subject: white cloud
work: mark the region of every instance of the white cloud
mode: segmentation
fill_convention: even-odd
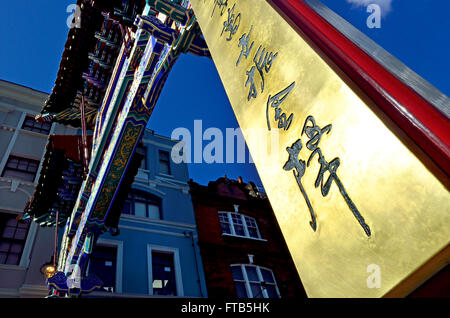
[[[366,7],[370,5],[371,4],[376,4],[380,6],[381,10],[381,16],[385,16],[390,12],[392,8],[391,6],[392,0],[345,0],[349,3],[353,4],[354,6],[361,7]]]

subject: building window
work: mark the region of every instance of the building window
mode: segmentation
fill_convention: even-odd
[[[146,161],[147,148],[141,144],[139,144],[137,148],[137,152],[143,156],[142,160],[139,168],[145,170],[147,170],[147,159]]]
[[[279,298],[280,294],[272,271],[269,269],[253,265],[232,265],[231,268],[236,290],[237,296],[239,298]]]
[[[39,165],[40,161],[19,157],[11,155],[8,159],[6,165],[2,174],[2,177],[6,177],[18,179],[25,181],[32,182],[34,181]]]
[[[169,252],[152,251],[152,283],[153,295],[176,296],[177,294],[177,290],[175,270],[174,261],[174,254]]]
[[[0,264],[17,265],[19,264],[20,260],[26,240],[29,228],[29,224],[25,223],[20,223],[16,221],[16,215],[8,214],[0,214],[0,229],[1,233],[0,242]]]
[[[262,239],[261,238],[256,221],[254,218],[242,214],[231,212],[219,212],[219,218],[222,230],[222,233],[235,236],[251,238]]]
[[[31,131],[47,135],[50,133],[51,128],[52,124],[47,122],[38,123],[32,116],[26,116],[26,117],[22,126],[22,129]]]
[[[171,175],[170,162],[170,156],[169,152],[161,150],[159,150],[159,170],[161,174]]]
[[[231,224],[229,221],[228,213],[224,213],[223,212],[219,213],[219,218],[222,230],[222,233],[228,234],[232,234],[231,228]]]
[[[149,194],[131,193],[128,197],[124,204],[122,211],[123,214],[133,215],[137,216],[150,218],[157,219],[161,219],[161,200],[158,198]]]
[[[117,248],[115,247],[98,245],[95,246],[89,259],[87,274],[95,274],[103,283],[102,291],[110,292],[116,292],[116,278],[117,256]]]

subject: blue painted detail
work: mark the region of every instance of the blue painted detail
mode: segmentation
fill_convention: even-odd
[[[75,288],[72,286],[68,286],[68,278],[64,272],[58,272],[48,279],[47,282],[48,287],[56,289],[58,292],[67,293],[72,296],[82,294],[86,294],[91,292],[102,287],[102,282],[95,274],[91,274],[81,280],[80,284],[80,288]]]
[[[168,26],[163,23],[158,19],[152,16],[138,16],[136,20],[138,27],[150,33],[154,37],[162,42],[164,42],[171,46],[176,36],[177,32]]]

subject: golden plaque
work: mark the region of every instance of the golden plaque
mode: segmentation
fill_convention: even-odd
[[[234,1],[222,1],[190,0],[220,76],[300,276],[309,297],[366,297],[405,296],[449,261],[450,221],[449,180],[387,116],[371,107],[373,102],[333,68],[265,1],[256,0]]]

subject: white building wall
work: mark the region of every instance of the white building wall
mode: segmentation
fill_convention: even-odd
[[[48,94],[12,83],[0,80],[0,213],[19,214],[23,212],[25,205],[33,194],[38,181],[41,165],[33,182],[7,177],[1,177],[8,159],[12,155],[42,161],[49,135],[29,131],[21,128],[27,115],[35,116],[40,112]],[[49,261],[54,250],[53,243],[54,228],[42,228],[32,223],[29,230],[25,245],[19,265],[8,265],[0,264],[0,297],[42,297],[48,294],[44,276],[40,272],[40,266]],[[78,130],[53,123],[50,134],[77,134]]]

